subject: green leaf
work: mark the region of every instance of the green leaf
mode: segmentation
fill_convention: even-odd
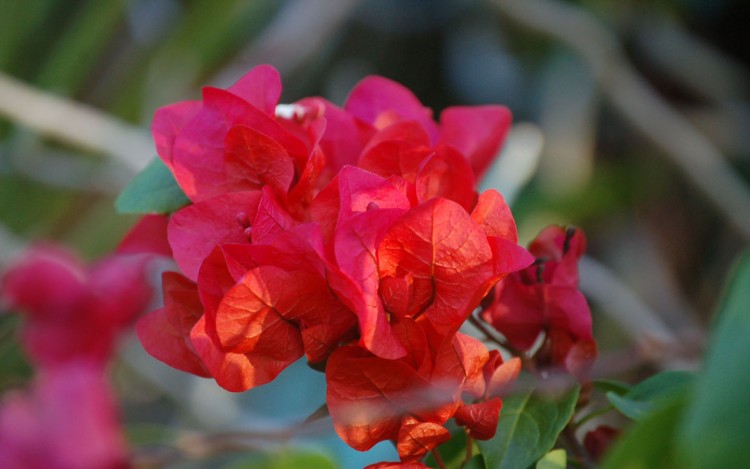
[[[457,468],[465,461],[467,440],[466,432],[461,428],[452,432],[451,439],[445,443],[437,447],[438,452],[446,467],[451,468]],[[429,453],[425,459],[425,464],[431,467],[438,467],[433,454]]]
[[[718,324],[712,334],[703,372],[696,380],[692,404],[686,413],[684,423],[678,436],[678,444],[687,462],[686,466],[704,469],[721,468],[748,467],[748,450],[750,444],[750,374],[747,367],[750,354],[750,252],[745,252],[736,267],[719,309]]]
[[[556,399],[530,391],[524,394],[512,396],[503,399],[503,406],[496,435],[490,440],[477,442],[489,469],[513,469],[529,467],[547,453],[554,445],[560,433],[570,420],[573,414],[581,387],[576,387]]]
[[[688,387],[693,381],[693,373],[681,371],[667,371],[655,375],[634,386],[624,394],[620,395],[612,391],[607,392],[606,396],[615,408],[628,417],[634,420],[641,420],[662,401]]]
[[[536,469],[566,469],[567,465],[567,455],[565,449],[555,449],[546,454],[543,458],[538,461],[536,465]]]
[[[281,453],[268,455],[259,461],[255,458],[251,458],[249,461],[236,463],[230,466],[230,469],[286,469],[293,468],[316,469],[338,469],[338,465],[327,456],[319,453],[309,452],[283,452]]]
[[[164,163],[157,158],[152,161],[142,172],[136,175],[115,201],[115,207],[118,213],[125,214],[169,213],[191,203],[185,195]]]
[[[463,466],[456,466],[462,469],[487,469],[483,458],[481,454],[476,454]]]
[[[674,436],[685,407],[687,389],[683,388],[679,393],[663,401],[640,421],[633,425],[626,434],[621,437],[607,455],[600,469],[650,469],[654,468],[665,469],[680,469],[684,467],[677,462],[674,440]]]
[[[624,382],[608,379],[597,379],[593,381],[594,388],[605,393],[612,392],[619,395],[622,395],[628,392],[633,386],[629,384]]]

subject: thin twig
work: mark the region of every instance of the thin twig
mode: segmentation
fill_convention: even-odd
[[[592,16],[580,8],[568,3],[550,0],[492,0],[498,9],[519,23],[555,38],[571,47],[583,57],[591,68],[604,94],[627,121],[654,143],[713,204],[716,210],[735,227],[745,240],[750,242],[750,193],[742,180],[731,168],[715,145],[663,99],[657,93],[626,59],[616,38]]]
[[[437,448],[432,448],[431,452],[437,464],[439,469],[446,469],[446,466]]]
[[[26,126],[39,133],[78,148],[91,151],[114,158],[135,172],[144,168],[152,158],[154,147],[151,139],[145,131],[119,120],[112,116],[88,106],[37,89],[0,72],[0,114],[13,122]]]
[[[583,446],[578,440],[575,434],[575,431],[570,425],[565,427],[561,435],[566,444],[585,469],[592,469],[595,467],[585,448]]]
[[[524,353],[516,348],[493,332],[487,327],[481,319],[472,314],[468,318],[469,323],[471,324],[484,334],[487,339],[495,343],[501,347],[507,350],[512,354],[519,357],[523,360],[525,359]]]
[[[270,24],[238,57],[236,61],[218,73],[211,81],[216,86],[229,86],[245,73],[250,67],[262,63],[271,63],[284,75],[289,74],[308,61],[316,57],[351,14],[361,0],[294,0],[286,3]]]

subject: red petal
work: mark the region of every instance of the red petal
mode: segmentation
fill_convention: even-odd
[[[480,194],[476,205],[471,213],[472,219],[480,225],[488,237],[499,237],[515,244],[517,243],[517,229],[510,208],[503,199],[502,195],[493,189],[490,189]]]
[[[387,127],[381,129],[369,139],[365,152],[375,146],[387,141],[398,141],[407,143],[415,147],[430,147],[430,137],[427,133],[425,127],[417,121],[404,120],[395,123]]]
[[[190,341],[190,330],[202,315],[203,311],[195,284],[179,274],[171,272],[165,272],[162,281],[165,299],[165,306],[141,318],[136,325],[136,331],[143,347],[152,356],[174,368],[190,373],[206,377],[211,376],[196,354]]]
[[[310,280],[300,274],[294,275],[272,266],[261,266],[247,272],[240,282],[225,294],[216,313],[215,324],[216,333],[220,343],[224,350],[262,357],[290,364],[303,355],[303,348],[299,328],[290,322],[296,318],[297,310],[308,306],[302,300],[309,293],[306,282]]]
[[[500,413],[502,406],[502,401],[498,398],[494,398],[484,402],[462,406],[456,411],[455,418],[457,424],[466,427],[473,438],[481,440],[491,439],[496,434]]]
[[[239,392],[268,383],[277,377],[290,363],[286,360],[279,361],[265,356],[249,356],[245,354],[223,351],[217,344],[214,331],[206,324],[206,316],[203,316],[191,331],[191,341],[196,352],[218,384],[228,391]]]
[[[307,160],[308,150],[304,143],[292,135],[270,116],[239,97],[227,91],[214,88],[204,88],[202,109],[182,130],[175,140],[173,150],[173,170],[175,177],[187,196],[194,201],[202,200],[231,191],[241,189],[233,186],[235,182],[224,163],[225,141],[231,127],[242,126],[251,128],[281,145],[293,159],[303,162]]]
[[[509,360],[495,367],[493,371],[489,373],[489,379],[487,379],[487,389],[485,395],[489,397],[496,397],[503,396],[509,390],[511,385],[516,379],[520,373],[522,365],[521,361],[518,357],[514,357]],[[485,371],[485,377],[488,375]]]
[[[434,367],[430,381],[450,390],[458,396],[462,392],[467,392],[477,397],[483,396],[485,388],[483,369],[490,356],[486,347],[478,340],[461,333],[456,333],[456,335],[442,344],[436,353]]]
[[[495,288],[495,300],[491,306],[484,311],[483,318],[506,337],[512,346],[521,350],[528,350],[535,342],[539,334],[543,331],[545,325],[544,302],[537,285],[528,286],[521,283],[516,276],[510,276],[500,282]]]
[[[325,131],[320,141],[320,145],[326,158],[326,167],[336,173],[345,165],[355,165],[363,146],[363,140],[360,136],[360,131],[354,118],[347,112],[322,98],[306,98],[295,103],[302,106],[318,106],[323,108],[322,116],[326,122]]]
[[[406,351],[394,334],[388,321],[386,313],[378,292],[379,285],[375,251],[377,244],[393,221],[401,216],[402,210],[385,209],[359,213],[339,223],[337,228],[334,247],[338,265],[342,274],[350,280],[331,284],[340,294],[348,300],[358,317],[363,345],[369,350],[383,358],[397,359],[405,355]]]
[[[158,109],[155,113],[151,129],[155,143],[157,152],[165,164],[172,170],[173,148],[177,137],[192,118],[200,111],[202,104],[200,101],[184,101],[164,107]]]
[[[439,445],[451,439],[451,436],[447,429],[439,424],[428,422],[419,422],[412,418],[408,418],[408,423],[404,423],[400,428],[397,444],[397,448],[400,458],[404,461],[415,461],[420,459],[427,453]]]
[[[284,195],[288,190],[294,177],[294,165],[286,150],[276,141],[250,128],[243,126],[235,126],[230,129],[226,137],[224,158],[227,175],[227,182],[233,190],[245,190],[260,189],[267,184]]]
[[[221,195],[211,199],[188,206],[174,213],[171,218],[168,227],[168,238],[176,261],[182,271],[188,278],[195,280],[201,264],[216,245],[226,243],[247,243],[245,220],[254,220],[261,197],[260,191],[248,191]]]
[[[476,107],[450,107],[441,113],[441,135],[440,142],[450,145],[460,151],[469,161],[477,180],[481,180],[487,170],[494,159],[499,153],[501,146],[510,127],[511,121],[511,113],[507,108],[500,106],[478,106]]]
[[[260,110],[269,115],[273,116],[282,90],[281,78],[278,72],[273,66],[267,65],[258,65],[250,70],[233,85],[227,90],[240,97]]]
[[[150,253],[167,257],[172,257],[172,251],[167,238],[167,232],[168,218],[164,215],[146,215],[141,218],[130,230],[117,247],[116,252],[119,254],[127,254]]]
[[[252,239],[253,243],[268,243],[273,241],[274,239],[290,229],[297,223],[285,209],[281,205],[269,187],[264,187],[258,205],[257,212],[252,222]]]
[[[416,461],[411,461],[407,462],[382,462],[366,466],[365,469],[427,469],[427,466],[420,462]]]
[[[432,149],[426,146],[416,146],[410,142],[392,140],[388,141],[384,141],[376,145],[369,147],[362,155],[359,162],[359,167],[384,177],[387,177],[395,175],[400,176],[410,182],[416,181],[420,166],[427,157],[433,153]]]
[[[437,134],[437,127],[432,118],[432,111],[424,106],[409,89],[391,80],[378,76],[369,76],[358,83],[351,92],[344,106],[345,110],[368,123],[374,125],[382,114],[389,111],[394,113],[402,120],[413,120],[419,122],[433,139]]]
[[[417,198],[420,203],[436,197],[443,197],[455,201],[469,212],[474,207],[477,197],[474,188],[476,183],[473,172],[463,156],[452,148],[443,145],[436,147],[436,152],[431,156],[423,161],[416,178],[416,190]]]
[[[397,440],[402,418],[406,414],[418,414],[436,405],[435,397],[429,394],[430,384],[404,362],[377,358],[359,347],[353,346],[345,346],[334,351],[328,360],[326,369],[327,391],[327,403],[337,434],[350,446],[361,451],[368,450],[378,442],[389,439]]]
[[[409,211],[392,226],[378,247],[377,255],[380,278],[414,276],[414,281],[434,285],[434,300],[422,313],[439,334],[447,335],[457,330],[472,310],[476,307],[488,288],[485,284],[493,277],[492,253],[485,234],[462,207],[454,202],[443,199],[434,199]]]

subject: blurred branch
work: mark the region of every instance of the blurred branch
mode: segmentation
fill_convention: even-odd
[[[0,72],[0,114],[13,122],[26,126],[39,133],[76,147],[109,156],[136,172],[145,167],[151,159],[154,152],[154,146],[147,133],[107,114],[82,104],[44,92],[21,82]]]
[[[87,192],[117,195],[133,176],[129,171],[123,171],[123,165],[111,160],[97,161],[87,158],[82,158],[78,155],[67,151],[46,147],[36,138],[27,139],[20,137],[15,140],[28,140],[20,143],[14,142],[14,147],[11,153],[13,169],[31,180],[37,181],[49,186],[82,192]]]
[[[571,47],[583,57],[591,68],[606,97],[627,121],[659,147],[687,177],[713,204],[718,211],[736,228],[746,241],[750,241],[750,192],[739,177],[726,162],[720,151],[686,119],[661,98],[627,60],[615,36],[586,11],[569,4],[551,0],[491,0],[500,11],[526,26],[551,36]]]
[[[209,433],[184,432],[178,435],[171,444],[158,447],[144,447],[136,448],[132,455],[132,462],[135,467],[161,467],[183,461],[195,460],[203,460],[230,452],[268,452],[286,445],[296,438],[319,436],[324,431],[330,431],[330,421],[322,422],[316,420],[301,422],[289,427],[275,430],[271,429],[242,429]]]
[[[671,329],[659,314],[650,308],[626,285],[622,283],[610,269],[589,256],[584,256],[580,262],[580,288],[593,302],[599,304],[604,312],[623,327],[635,341],[638,354],[647,359],[656,361],[662,365],[673,363],[677,360],[690,359],[692,352],[701,350],[704,340],[698,336],[699,332],[694,327],[684,331]]]
[[[211,82],[216,86],[229,86],[256,64],[271,63],[284,75],[289,74],[319,53],[348,18],[360,0],[293,0],[285,3],[283,10],[278,13],[274,20],[250,46],[241,53],[236,61],[217,74]]]

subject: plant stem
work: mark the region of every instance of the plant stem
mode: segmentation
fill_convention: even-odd
[[[432,448],[431,452],[437,464],[439,469],[447,469],[443,460],[437,448]]]
[[[562,436],[567,445],[581,464],[584,469],[594,469],[595,467],[587,452],[578,440],[575,434],[575,430],[572,425],[567,425],[562,433]]]
[[[488,328],[483,321],[473,314],[471,314],[468,318],[469,323],[476,327],[479,331],[483,333],[487,339],[502,347],[515,356],[519,357],[526,366],[527,363],[527,358],[523,352],[509,344],[507,341],[499,337]]]
[[[603,408],[595,410],[584,416],[574,423],[572,421],[571,426],[575,429],[577,429],[587,422],[596,417],[608,413],[615,408],[611,405],[610,405]]]
[[[466,455],[464,460],[461,466],[462,468],[466,466],[469,462],[473,456],[473,438],[472,438],[467,429],[466,436],[467,434],[466,451]]]

